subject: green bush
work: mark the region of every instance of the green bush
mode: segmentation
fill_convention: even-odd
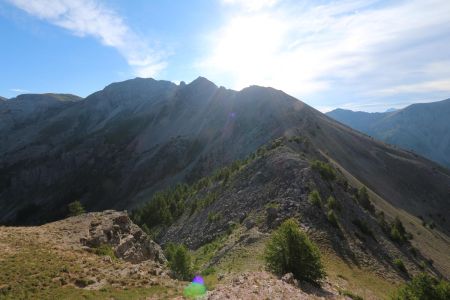
[[[397,215],[393,223],[391,223],[390,234],[391,239],[396,242],[401,244],[407,241],[409,236],[404,227]]]
[[[375,211],[375,208],[370,200],[368,192],[365,186],[363,186],[358,190],[357,197],[358,202],[363,208],[372,213],[376,212]]]
[[[340,210],[340,205],[333,196],[329,196],[327,200],[327,208],[330,210]]]
[[[313,190],[308,196],[309,202],[313,205],[320,207],[321,205],[321,200],[322,202],[319,192],[317,190]]]
[[[211,222],[215,222],[221,219],[222,217],[223,216],[219,213],[217,213],[209,212],[208,215],[208,221]]]
[[[318,160],[314,160],[311,165],[313,169],[319,172],[321,176],[324,180],[333,180],[336,178],[336,174],[335,171],[331,165],[325,162],[320,161]]]
[[[169,243],[166,247],[165,251],[165,255],[169,263],[169,267],[173,273],[176,278],[182,280],[191,280],[193,276],[192,264],[191,261],[192,261],[191,256],[187,248],[182,244],[177,244]]]
[[[338,226],[337,218],[333,210],[329,210],[327,214],[327,218],[330,223],[336,227]]]
[[[70,203],[69,202],[68,208],[69,212],[69,216],[76,216],[85,213],[85,211],[80,201],[75,201]]]
[[[273,234],[266,246],[265,253],[265,258],[268,269],[276,274],[281,275],[292,272],[295,278],[317,284],[320,284],[320,280],[324,278],[325,274],[320,257],[320,253],[316,245],[311,242],[307,236],[299,227],[298,222],[294,219],[288,219],[282,223],[278,229]]]
[[[411,281],[398,289],[392,298],[394,300],[446,300],[450,299],[450,282],[443,280],[438,280],[426,273],[421,273],[413,278]]]
[[[407,270],[402,260],[398,258],[396,260],[395,258],[393,262],[394,264],[398,269],[404,273],[407,273]]]
[[[113,259],[117,259],[117,258],[111,245],[105,244],[101,244],[100,246],[93,248],[93,252],[98,255],[101,256],[108,256],[112,258]]]

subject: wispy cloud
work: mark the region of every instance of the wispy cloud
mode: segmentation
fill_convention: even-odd
[[[385,89],[391,86],[420,85],[420,89],[441,89],[445,81],[438,82],[448,70],[440,66],[440,61],[450,59],[450,4],[449,0],[373,1],[352,0],[323,2],[279,0],[280,1],[265,1],[268,5],[262,5],[249,11],[248,7],[237,7],[226,24],[212,33],[210,53],[200,62],[200,69],[212,78],[228,78],[234,88],[241,88],[251,84],[258,84],[280,88],[296,96],[310,98],[315,95],[337,89],[342,90],[348,87],[347,96]],[[222,0],[222,2],[240,3],[245,1]],[[434,64],[433,73],[428,70]],[[405,86],[396,91],[407,90]]]
[[[75,35],[82,37],[87,36],[91,36],[97,39],[103,44],[115,48],[125,58],[127,62],[133,69],[136,75],[145,77],[154,76],[166,66],[164,51],[159,51],[155,49],[147,42],[130,29],[121,16],[98,0],[80,0],[76,1],[70,0],[7,0],[12,4],[31,15],[68,30]]]
[[[15,93],[23,94],[26,93],[30,93],[30,91],[28,90],[17,88],[13,88],[9,90]]]
[[[249,11],[256,11],[265,8],[271,7],[277,4],[281,0],[222,0],[222,3],[228,5],[238,5]]]

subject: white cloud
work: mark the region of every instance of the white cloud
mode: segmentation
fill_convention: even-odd
[[[10,3],[23,10],[29,14],[63,28],[80,37],[91,36],[97,39],[103,44],[115,48],[125,58],[127,62],[133,69],[136,75],[146,77],[154,76],[166,66],[163,52],[155,50],[132,31],[118,14],[104,5],[98,0],[80,0],[76,1],[70,0],[9,0]]]
[[[23,89],[17,88],[13,88],[9,90],[15,93],[23,94],[26,93],[30,93],[30,91]]]
[[[255,11],[260,10],[264,8],[268,8],[276,5],[281,0],[222,0],[223,3],[229,5],[238,5],[250,11]]]
[[[199,64],[201,71],[213,79],[228,78],[233,88],[241,88],[251,84],[257,84],[279,88],[298,97],[306,97],[339,88],[352,87],[349,91],[356,93],[362,92],[358,87],[366,89],[379,90],[395,84],[402,85],[408,80],[416,84],[436,80],[446,69],[439,65],[440,61],[450,58],[450,1],[446,0],[377,1],[360,1],[356,0],[321,2],[284,0],[280,1],[268,2],[271,9],[254,9],[249,12],[247,7],[236,10],[223,26],[212,33],[210,53]],[[438,51],[430,49],[434,40],[441,40],[442,44]],[[430,90],[442,88],[439,84],[425,84]],[[433,65],[436,72],[433,76],[425,70]],[[221,0],[226,2],[245,3],[243,1]]]

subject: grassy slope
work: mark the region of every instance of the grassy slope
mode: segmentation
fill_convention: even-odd
[[[398,285],[378,276],[370,271],[344,261],[340,258],[319,245],[322,253],[322,258],[327,274],[327,280],[334,287],[340,290],[350,291],[354,294],[362,296],[365,299],[387,299],[397,287]],[[205,277],[206,286],[211,289],[220,282],[217,278],[219,274],[223,274],[229,278],[236,274],[251,271],[261,271],[265,269],[264,258],[264,248],[268,238],[264,238],[245,247],[240,247],[234,248],[217,263],[213,267],[215,272]],[[205,262],[216,254],[222,247],[231,241],[239,238],[240,230],[238,229],[229,236],[228,241],[224,239],[212,243],[214,251],[204,251],[205,245],[193,253],[195,261]]]
[[[170,285],[166,286],[162,284],[153,285],[150,281],[142,280],[137,280],[131,276],[119,276],[118,272],[125,270],[124,262],[116,260],[111,263],[106,262],[103,257],[83,251],[59,251],[50,245],[39,242],[39,237],[33,234],[26,228],[16,228],[0,227],[0,279],[0,299],[126,299],[162,299],[167,299],[181,294],[181,287]],[[97,290],[93,289],[95,284],[89,281],[94,277],[98,281],[102,280],[107,283]],[[76,285],[88,284],[87,288],[80,288]]]
[[[368,189],[371,200],[378,209],[384,212],[386,216],[393,218],[399,216],[407,231],[413,234],[412,245],[420,251],[424,256],[432,259],[434,267],[446,277],[449,278],[450,274],[450,238],[436,229],[432,230],[422,225],[422,221],[418,217],[414,216],[403,210],[396,208],[373,191]],[[334,160],[327,156],[328,159],[341,170],[352,186],[360,188],[363,184],[353,176]]]

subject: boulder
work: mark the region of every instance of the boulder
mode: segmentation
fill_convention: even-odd
[[[88,236],[81,239],[80,242],[85,246],[91,248],[95,248],[106,244],[112,247],[116,256],[126,261],[133,263],[139,263],[147,260],[151,260],[163,264],[167,261],[160,246],[153,241],[150,237],[135,224],[131,221],[126,212],[108,211],[100,213],[92,213],[96,216],[90,223]]]

